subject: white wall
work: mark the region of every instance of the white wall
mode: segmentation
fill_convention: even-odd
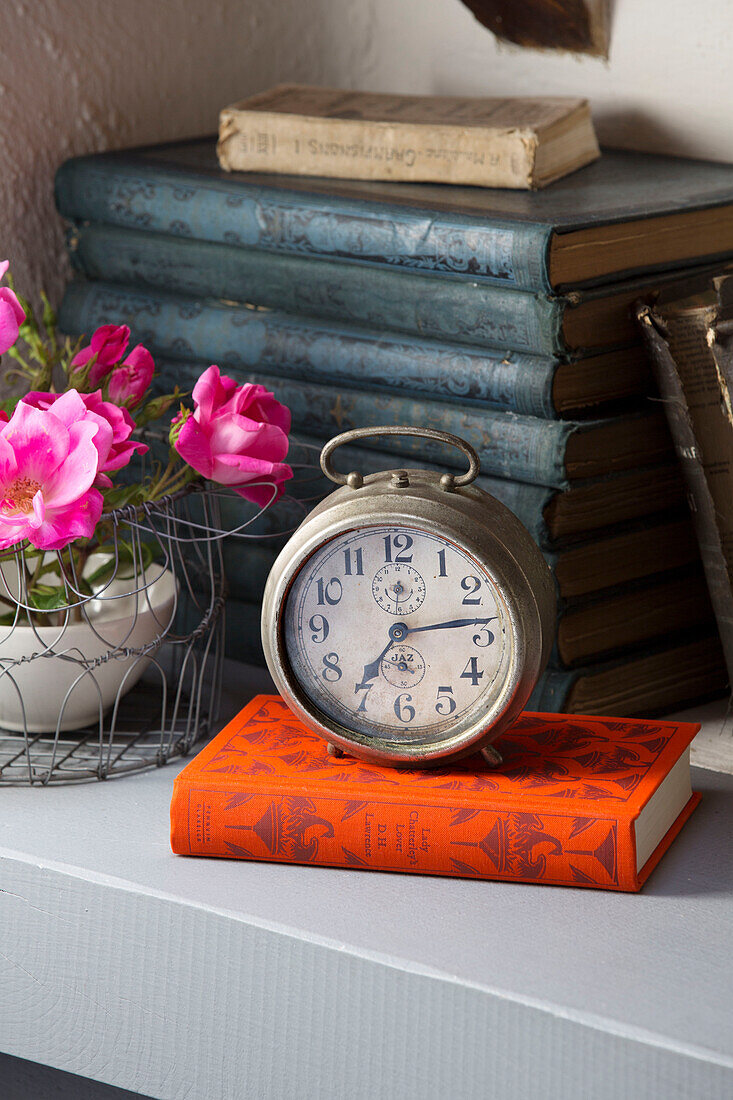
[[[281,79],[376,89],[487,94],[547,92],[590,95],[602,138],[612,143],[733,160],[733,2],[723,0],[615,0],[610,62],[501,47],[458,0],[0,0],[0,259],[10,258],[22,291],[42,283],[57,298],[65,275],[61,230],[52,203],[52,173],[62,160],[75,153],[201,134],[215,129],[218,108]]]
[[[378,0],[380,39],[388,54],[379,66],[379,79],[388,78],[395,88],[463,94],[576,94],[591,98],[600,138],[610,144],[723,160],[733,161],[733,2],[729,0],[611,0],[612,36],[609,60],[530,50],[498,44],[458,0]]]

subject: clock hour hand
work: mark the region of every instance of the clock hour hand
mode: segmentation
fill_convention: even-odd
[[[408,634],[408,627],[404,624],[394,624],[389,631],[389,639],[385,647],[375,660],[365,665],[363,672],[361,683],[365,684],[376,677],[379,673],[382,660],[391,647],[394,642],[402,640]]]
[[[410,634],[427,631],[477,625],[484,625],[496,620],[497,616],[492,617],[455,619],[425,626],[409,627],[407,631]]]

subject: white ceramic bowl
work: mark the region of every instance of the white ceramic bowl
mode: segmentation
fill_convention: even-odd
[[[137,683],[149,662],[149,656],[114,656],[86,672],[80,658],[90,665],[98,658],[115,650],[145,646],[165,634],[172,621],[176,604],[176,581],[171,572],[153,563],[139,581],[141,592],[129,594],[133,581],[115,579],[85,606],[92,626],[83,621],[57,626],[0,628],[0,727],[11,731],[37,733],[71,730],[98,724],[101,713],[112,705],[120,691],[124,695]]]

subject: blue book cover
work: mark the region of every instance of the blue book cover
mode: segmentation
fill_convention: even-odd
[[[460,280],[402,269],[350,264],[336,260],[267,252],[126,229],[95,223],[73,225],[68,235],[70,257],[78,272],[91,279],[159,289],[199,298],[221,299],[344,324],[368,327],[374,334],[389,331],[413,334],[417,338],[467,345],[467,355],[479,347],[566,359],[596,355],[604,347],[614,348],[639,342],[638,327],[628,305],[650,290],[644,282],[619,283],[611,292],[588,291],[563,298],[497,287],[475,279]]]
[[[85,226],[71,234],[71,260],[78,270],[93,280],[194,298],[211,306],[237,306],[252,315],[255,306],[268,308],[269,315],[258,309],[255,324],[248,327],[242,321],[248,314],[217,313],[217,342],[227,340],[227,326],[236,326],[236,352],[245,359],[252,343],[260,360],[283,373],[358,381],[367,378],[390,389],[420,392],[448,400],[474,401],[525,414],[548,417],[583,414],[600,405],[632,399],[651,392],[651,376],[642,348],[638,344],[580,359],[541,356],[510,349],[512,321],[476,306],[480,324],[508,338],[498,349],[433,338],[430,333],[451,328],[450,318],[469,311],[460,283],[405,273],[226,247],[99,226]],[[433,304],[432,296],[419,294],[420,283],[447,288],[446,300]],[[488,291],[519,302],[534,295]],[[409,299],[401,296],[402,286],[391,286],[395,278],[410,285]],[[222,358],[233,353],[230,345],[216,352]],[[454,299],[460,306],[450,313]]]
[[[671,445],[663,414],[656,410],[600,420],[574,421],[547,420],[497,410],[388,392],[368,376],[359,387],[344,384],[345,379],[319,384],[274,373],[266,358],[254,350],[245,358],[238,349],[246,342],[242,332],[249,326],[262,329],[273,323],[273,314],[182,299],[154,292],[143,293],[102,283],[72,284],[67,290],[59,314],[60,327],[69,334],[90,333],[103,323],[129,324],[135,341],[143,342],[158,357],[178,360],[176,378],[194,383],[203,363],[214,362],[244,379],[269,385],[292,411],[296,430],[317,436],[375,423],[429,424],[467,439],[480,455],[485,473],[564,489],[572,482],[667,460],[671,454]],[[398,437],[393,444],[399,451],[431,460],[440,453],[430,441]]]
[[[491,407],[541,417],[554,418],[556,360],[513,353],[473,349],[268,310],[207,299],[190,298],[161,291],[110,283],[81,281],[68,286],[61,310],[62,323],[76,331],[92,332],[104,317],[123,317],[139,338],[158,354],[215,362],[226,368],[260,369],[297,378],[374,387],[399,393]],[[595,373],[602,377],[604,357]],[[635,372],[632,358],[626,377]]]
[[[245,247],[446,273],[458,277],[473,276],[502,286],[546,293],[566,287],[616,280],[641,271],[658,271],[733,253],[733,166],[606,149],[598,161],[538,192],[430,184],[376,183],[223,172],[217,164],[214,137],[154,147],[74,158],[60,168],[56,182],[57,207],[64,216]],[[674,215],[680,222],[660,235],[654,219]]]
[[[533,484],[479,474],[475,485],[497,498],[524,524],[554,569],[559,567],[564,573],[563,586],[578,588],[577,549],[590,539],[594,545],[603,539],[636,528],[664,530],[658,525],[677,521],[682,513],[689,527],[683,487],[675,466],[669,465],[587,482],[563,492]],[[280,537],[293,530],[332,485],[320,471],[319,458],[325,440],[295,432],[292,436],[288,459],[294,470],[294,478],[288,482],[286,495],[275,509],[264,512],[247,530],[265,544],[276,545]],[[375,450],[350,443],[336,451],[336,467],[345,473],[356,470],[363,476],[404,464],[402,457],[389,452],[389,444],[383,439]],[[674,538],[677,555],[668,567],[681,567],[698,556],[690,551],[690,531],[676,531]],[[227,527],[233,529],[252,516],[252,507],[229,500],[221,503],[227,510]],[[164,369],[155,382],[156,392],[166,392],[174,382]],[[420,460],[415,465],[442,474],[447,464]],[[660,568],[665,568],[664,555],[660,555]]]

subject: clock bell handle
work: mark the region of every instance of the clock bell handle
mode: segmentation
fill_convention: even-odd
[[[334,469],[331,459],[334,451],[340,446],[372,436],[413,436],[425,438],[456,447],[465,455],[469,463],[469,470],[463,475],[443,474],[440,480],[442,487],[448,490],[469,485],[477,476],[480,469],[480,461],[477,453],[467,441],[455,435],[429,428],[421,428],[405,425],[384,425],[352,429],[334,437],[323,447],[320,458],[321,469],[328,478],[339,485],[347,484],[354,488],[360,488],[363,483],[363,476],[356,471],[345,475]]]

